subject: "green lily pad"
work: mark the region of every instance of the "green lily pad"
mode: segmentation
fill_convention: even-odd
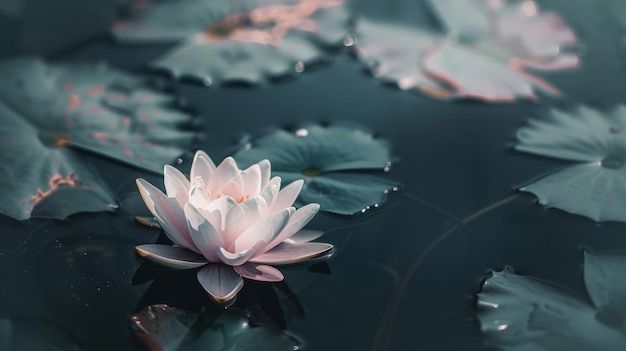
[[[292,132],[280,129],[269,132],[254,140],[233,156],[238,163],[245,167],[266,158],[272,163],[272,175],[281,177],[282,184],[286,185],[298,179],[305,179],[303,188],[296,202],[297,207],[312,202],[320,203],[321,210],[341,214],[352,214],[382,203],[390,191],[396,191],[399,183],[375,176],[389,170],[392,158],[390,145],[386,140],[374,137],[371,132],[359,126],[346,124],[335,124],[327,127],[312,124],[301,126]]]
[[[467,1],[435,0],[429,1],[432,14],[442,22],[445,33],[427,30],[416,26],[382,23],[366,19],[359,20],[355,36],[344,42],[354,50],[356,55],[368,68],[373,76],[395,85],[402,90],[417,90],[432,97],[443,99],[473,99],[491,102],[512,102],[520,99],[536,100],[538,91],[555,96],[563,95],[559,90],[532,72],[536,70],[551,71],[572,69],[579,66],[579,56],[571,50],[577,47],[577,39],[574,33],[556,14],[540,11],[534,2],[509,0],[496,3],[487,0]]]
[[[298,348],[299,342],[295,339],[276,328],[268,326],[252,326],[248,318],[242,312],[231,309],[226,310],[215,316],[205,311],[199,313],[189,312],[162,304],[149,306],[132,316],[132,322],[137,332],[138,337],[148,345],[158,345],[162,351],[177,351],[181,350],[192,351],[217,351],[222,350],[241,351],[264,350],[281,351],[292,351]]]
[[[578,106],[574,109],[565,111],[554,109],[539,118],[531,119],[528,125],[517,132],[518,143],[514,146],[516,150],[580,163],[547,175],[520,189],[535,194],[541,204],[588,217],[597,221],[626,221],[626,170],[623,166],[626,159],[626,107],[622,106],[603,112],[584,106]]]
[[[28,316],[19,316],[7,319],[0,319],[0,349],[7,351],[78,351],[83,350],[77,344],[75,336],[60,326],[39,318]]]
[[[175,48],[151,63],[151,67],[168,72],[176,78],[189,78],[207,85],[236,82],[259,83],[264,80],[286,76],[304,71],[305,66],[324,60],[330,47],[340,47],[345,36],[349,31],[350,18],[342,0],[247,0],[241,1],[184,0],[180,1],[162,1],[137,11],[127,20],[119,22],[112,31],[119,42],[127,44],[176,44]]]
[[[626,331],[623,326],[626,315],[626,305],[623,298],[626,288],[622,278],[626,271],[626,253],[601,253],[585,252],[584,280],[590,299],[575,294],[570,291],[539,280],[518,275],[509,270],[494,273],[486,280],[478,297],[478,317],[483,332],[491,345],[505,351],[550,351],[593,350],[603,351],[620,350],[626,348]]]
[[[32,216],[62,218],[78,212],[109,211],[117,207],[113,198],[95,172],[83,162],[76,150],[81,149],[114,159],[139,168],[160,173],[163,165],[174,160],[190,146],[193,134],[178,129],[178,125],[189,121],[189,116],[173,106],[173,97],[153,91],[139,79],[114,70],[102,64],[50,65],[36,59],[16,59],[0,63],[0,113],[4,117],[0,128],[0,159],[0,188],[3,194],[0,203],[0,212],[18,219],[26,219]]]

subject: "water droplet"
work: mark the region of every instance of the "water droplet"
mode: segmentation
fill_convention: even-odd
[[[176,163],[180,165],[181,164],[183,163],[183,159],[181,158],[177,158]]]
[[[602,160],[600,164],[602,167],[610,169],[619,169],[623,167],[625,163],[624,159],[620,157],[612,155],[610,155]]]
[[[364,207],[361,211],[361,213],[365,213],[367,211]]]
[[[386,166],[386,168],[385,166],[383,170],[385,171],[383,172],[389,172],[390,171],[390,167]]]
[[[620,132],[621,130],[621,128],[617,126],[612,126],[609,128],[609,132],[613,134],[616,134]]]
[[[295,345],[294,344],[293,349],[295,351],[299,350],[299,346]]]
[[[207,76],[203,78],[202,83],[203,84],[206,86],[211,86],[213,83],[211,78]]]
[[[304,137],[308,136],[309,132],[307,129],[302,128],[295,131],[295,135],[298,137]]]
[[[304,72],[305,68],[305,66],[304,62],[300,61],[295,64],[294,69],[296,73],[300,73]]]
[[[394,192],[398,191],[398,187],[393,187],[392,190]]]
[[[350,47],[356,44],[357,42],[357,38],[356,34],[352,33],[348,33],[350,34],[347,34],[343,42],[344,46],[349,47]]]

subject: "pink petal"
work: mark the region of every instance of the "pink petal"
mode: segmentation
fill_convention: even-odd
[[[235,272],[239,273],[242,277],[254,280],[268,282],[275,282],[282,281],[284,278],[283,274],[277,269],[273,267],[265,265],[246,264],[241,266],[233,267]]]
[[[241,191],[244,196],[247,195],[254,196],[258,195],[261,191],[262,180],[261,177],[261,170],[258,164],[254,164],[245,170],[240,173],[242,183],[242,187]]]
[[[190,186],[190,182],[186,178],[179,170],[169,165],[165,165],[164,170],[164,182],[167,196],[171,198],[176,198],[181,208],[188,202],[188,195]]]
[[[224,244],[220,235],[216,228],[203,216],[193,204],[187,203],[184,209],[185,218],[186,217],[191,238],[195,245],[206,259],[212,262],[221,262],[215,252],[217,248],[223,246]]]
[[[158,189],[148,182],[138,178],[136,182],[142,197],[147,206],[156,218],[168,237],[177,245],[196,250],[195,246],[192,241],[188,231],[186,222],[184,219],[184,215],[177,201],[173,200],[175,206],[173,206],[169,198]]]
[[[297,210],[291,217],[288,224],[285,227],[280,234],[276,237],[266,246],[265,251],[267,251],[271,249],[292,236],[303,228],[317,213],[319,211],[320,205],[315,203],[312,203],[304,206]]]
[[[197,177],[201,177],[206,184],[208,184],[210,178],[211,179],[216,167],[211,158],[202,150],[198,150],[194,156],[190,174],[190,179],[193,181]]]
[[[219,303],[223,303],[233,299],[241,289],[243,286],[243,280],[239,274],[234,271],[231,267],[221,264],[209,264],[199,270],[197,274],[197,278],[203,288]]]
[[[218,256],[221,261],[222,262],[230,266],[238,266],[243,264],[248,261],[248,260],[252,255],[254,251],[251,249],[237,253],[233,253],[228,251],[222,247],[220,247],[215,250],[216,256]]]
[[[232,252],[241,252],[252,248],[256,253],[265,251],[265,246],[273,240],[285,227],[294,212],[294,208],[290,208],[281,210],[269,215],[251,226],[237,238],[229,249]]]
[[[232,157],[228,157],[222,161],[222,162],[216,169],[214,173],[211,177],[206,184],[207,189],[211,192],[213,198],[215,197],[218,191],[222,189],[220,188],[235,178],[240,172],[235,161]]]
[[[309,242],[311,243],[293,244],[282,243],[267,252],[252,259],[249,262],[277,265],[293,264],[311,259],[331,250],[333,245],[325,243]]]
[[[234,180],[222,185],[220,189],[221,193],[225,196],[229,196],[235,199],[239,199],[243,197],[242,189],[240,185],[236,180],[237,176]],[[215,199],[217,194],[212,193],[212,197]]]
[[[272,212],[285,208],[291,207],[295,201],[299,194],[301,190],[304,183],[304,179],[300,179],[291,183],[285,187],[279,192],[277,197],[271,208],[270,212]]]
[[[144,245],[140,245],[135,248],[137,253],[142,257],[156,263],[170,268],[179,269],[192,269],[208,264],[207,260],[203,257],[189,250],[179,247],[174,247],[169,245],[153,244],[146,244]]]

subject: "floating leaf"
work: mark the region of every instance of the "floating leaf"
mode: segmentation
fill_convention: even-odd
[[[371,175],[375,172],[388,171],[391,164],[390,145],[386,140],[375,138],[369,131],[357,126],[336,124],[326,127],[315,125],[305,125],[292,132],[278,129],[262,136],[240,151],[234,157],[240,165],[247,166],[267,157],[272,164],[273,175],[282,177],[282,184],[288,184],[295,180],[305,178],[305,184],[296,202],[297,207],[314,201],[322,206],[320,210],[342,214],[352,214],[382,202],[390,189],[397,189],[398,183]]]
[[[164,351],[192,350],[215,351],[221,350],[244,351],[253,350],[292,351],[298,348],[299,342],[276,328],[265,326],[251,326],[247,317],[242,313],[233,309],[225,310],[215,318],[205,311],[198,313],[184,311],[162,304],[150,306],[132,316],[132,322],[137,331],[137,336],[148,345],[153,345]]]
[[[620,106],[605,112],[598,111],[584,106],[578,106],[570,111],[552,110],[540,118],[532,119],[527,126],[519,130],[517,134],[518,142],[516,150],[549,157],[580,162],[580,163],[548,175],[520,189],[535,194],[542,205],[561,209],[568,212],[586,216],[597,221],[616,220],[626,222],[626,176],[624,165],[626,158],[626,107]]]
[[[504,351],[550,351],[591,350],[606,351],[626,349],[626,331],[623,327],[623,322],[626,317],[626,305],[623,298],[626,288],[622,278],[626,272],[626,255],[622,253],[601,253],[585,252],[584,281],[592,301],[561,288],[535,279],[517,275],[509,270],[494,273],[486,280],[478,297],[478,317],[482,329],[491,344]]]
[[[556,14],[550,13],[540,13],[533,1],[506,1],[497,6],[486,0],[462,1],[431,1],[434,11],[441,19],[448,32],[448,36],[411,26],[382,24],[367,20],[360,21],[357,31],[358,39],[346,41],[346,45],[354,47],[357,57],[368,66],[373,75],[395,84],[402,90],[417,89],[428,95],[439,98],[459,98],[501,102],[522,99],[537,99],[535,92],[538,89],[552,95],[559,96],[560,92],[542,79],[528,72],[528,68],[548,71],[570,69],[579,66],[579,56],[566,50],[577,46],[577,38]],[[531,2],[535,12],[528,12]]]
[[[246,0],[237,2],[206,0],[184,0],[180,1],[163,1],[136,12],[130,21],[120,22],[114,29],[114,33],[119,42],[148,44],[155,43],[177,43],[175,48],[151,64],[155,68],[167,71],[177,78],[185,77],[194,79],[206,85],[225,82],[241,82],[258,83],[267,78],[276,78],[302,72],[306,65],[322,60],[328,47],[340,46],[349,29],[349,17],[342,0]]]
[[[76,351],[83,350],[77,344],[74,336],[60,326],[45,320],[27,316],[20,316],[8,319],[0,319],[0,349],[7,351]]]
[[[162,172],[162,164],[171,162],[190,146],[192,134],[178,130],[177,125],[190,121],[187,115],[173,108],[171,97],[151,90],[138,79],[113,70],[104,65],[60,65],[50,66],[37,59],[16,59],[0,63],[0,112],[4,118],[0,128],[0,188],[3,194],[0,212],[18,219],[25,219],[34,216],[64,218],[74,213],[111,210],[115,202],[93,170],[82,163],[74,148],[90,151],[149,171]]]

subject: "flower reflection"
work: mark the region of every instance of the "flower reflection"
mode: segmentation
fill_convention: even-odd
[[[283,279],[282,273],[272,266],[297,263],[316,257],[331,250],[331,244],[308,242],[320,236],[301,230],[318,212],[320,206],[314,203],[303,206],[297,210],[292,206],[302,187],[304,181],[296,180],[280,191],[281,177],[270,178],[271,166],[269,161],[263,160],[244,170],[239,169],[234,159],[228,157],[217,167],[206,153],[198,151],[194,158],[191,170],[190,181],[178,170],[170,166],[164,166],[166,195],[143,179],[138,179],[137,184],[143,200],[174,245],[150,244],[136,246],[137,254],[156,263],[175,269],[191,269],[201,267],[197,273],[197,278],[204,289],[218,302],[225,302],[234,298],[243,286],[242,277],[260,281],[276,282]],[[307,235],[302,241],[297,237]]]

